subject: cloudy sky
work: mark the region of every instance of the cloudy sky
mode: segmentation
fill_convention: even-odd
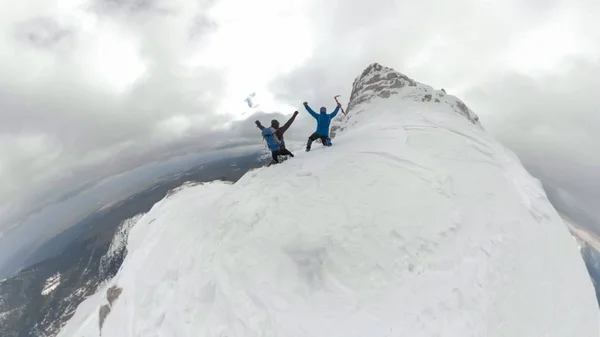
[[[600,219],[600,150],[600,61],[600,28],[596,22],[600,14],[599,0],[420,0],[327,0],[30,0],[26,1],[2,1],[0,13],[0,229],[9,228],[27,212],[78,186],[155,160],[230,143],[261,142],[252,121],[260,117],[266,124],[274,112],[283,120],[305,101],[334,108],[333,95],[348,99],[353,79],[372,61],[391,67],[421,82],[441,88],[463,99],[480,117],[484,127],[515,151],[532,172],[574,197]],[[312,120],[303,113],[288,136],[302,141],[311,131]],[[250,110],[243,100],[254,91],[259,108]]]

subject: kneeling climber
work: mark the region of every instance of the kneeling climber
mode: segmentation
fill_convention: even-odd
[[[279,163],[278,156],[284,156],[288,155],[294,158],[294,155],[285,147],[284,134],[294,121],[299,112],[295,111],[292,117],[281,127],[278,120],[274,119],[271,122],[271,127],[267,128],[261,125],[260,121],[255,121],[258,128],[262,131],[262,135],[266,142],[272,154],[272,158],[274,163]]]
[[[341,106],[340,102],[331,114],[327,114],[325,106],[320,108],[320,113],[318,114],[311,109],[307,102],[304,102],[303,104],[305,108],[313,118],[317,119],[317,127],[315,132],[309,136],[308,141],[306,147],[306,152],[310,151],[312,142],[319,138],[324,146],[332,146],[331,140],[329,137],[329,133],[330,123],[333,118],[335,118]]]

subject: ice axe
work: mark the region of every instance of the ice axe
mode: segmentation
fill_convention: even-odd
[[[334,97],[334,98],[337,104],[340,104],[337,98],[342,95],[337,95],[335,96]],[[346,115],[346,113],[342,107],[340,107],[343,114]]]

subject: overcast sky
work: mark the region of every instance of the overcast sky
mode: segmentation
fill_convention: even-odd
[[[353,79],[370,63],[377,62],[401,71],[417,81],[441,88],[463,99],[480,117],[483,126],[513,150],[533,172],[571,194],[600,218],[600,211],[596,210],[600,197],[600,80],[600,23],[600,0],[454,0],[395,1],[391,0],[285,0],[30,0],[2,2],[0,10],[0,226],[4,230],[30,209],[90,181],[176,154],[204,149],[230,142],[261,142],[253,122],[257,117],[267,124],[274,111],[283,122],[305,100],[314,105],[334,107],[333,96],[341,93],[344,104],[349,96]],[[312,121],[303,111],[288,137],[303,140],[312,130]],[[254,91],[259,108],[250,110],[243,100]]]

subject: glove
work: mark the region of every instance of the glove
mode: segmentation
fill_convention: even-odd
[[[297,112],[296,110],[293,115],[294,115],[294,116],[299,114],[298,110]]]
[[[305,101],[304,103],[303,101],[303,105],[305,105],[305,106],[309,104]]]
[[[341,103],[338,103],[337,106],[341,108],[342,107]]]
[[[257,126],[261,124],[260,121],[256,120],[255,123]]]

